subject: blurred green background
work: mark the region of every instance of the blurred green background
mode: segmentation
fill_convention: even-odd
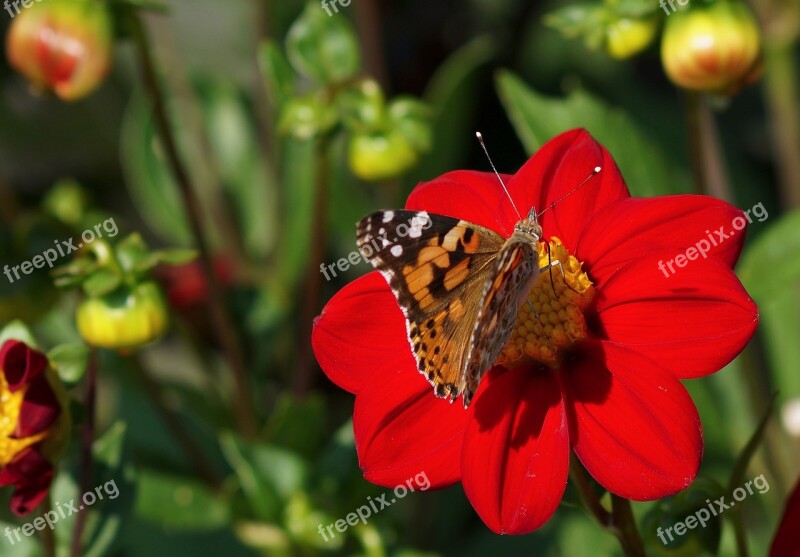
[[[225,285],[246,359],[246,373],[257,416],[258,434],[249,440],[237,433],[230,410],[238,394],[200,300],[173,310],[174,326],[166,338],[132,356],[101,351],[98,407],[97,481],[116,478],[121,497],[91,511],[86,555],[394,555],[619,555],[618,542],[591,522],[570,487],[559,511],[543,529],[523,537],[499,537],[483,526],[458,485],[438,492],[414,493],[328,544],[317,534],[317,524],[330,524],[386,490],[365,482],[358,468],[352,433],[352,397],[333,386],[315,365],[308,340],[309,320],[340,287],[369,270],[364,262],[329,282],[312,276],[320,261],[333,262],[355,249],[354,222],[372,210],[401,206],[415,184],[454,169],[489,169],[473,133],[481,129],[498,170],[512,174],[546,139],[573,127],[585,127],[615,156],[633,196],[702,192],[693,178],[692,146],[699,133],[711,141],[730,188],[713,191],[743,210],[762,202],[770,218],[753,224],[737,272],[762,313],[759,333],[745,352],[722,372],[687,384],[702,418],[706,448],[700,476],[726,486],[736,461],[777,390],[776,410],[744,478],[765,474],[771,491],[749,498],[741,512],[753,555],[765,555],[786,498],[796,479],[800,431],[788,434],[780,411],[800,396],[800,185],[786,169],[774,139],[781,129],[797,137],[797,112],[781,104],[800,70],[796,19],[777,31],[766,25],[765,75],[760,82],[695,113],[692,99],[667,80],[656,41],[635,58],[618,60],[546,25],[543,17],[565,3],[504,0],[355,0],[339,14],[357,29],[361,55],[359,75],[373,76],[388,99],[408,94],[428,104],[431,135],[418,161],[400,176],[368,182],[357,177],[348,163],[349,134],[337,128],[324,132],[324,159],[320,162],[319,133],[303,139],[295,122],[282,134],[279,63],[269,57],[283,54],[286,34],[306,6],[297,0],[169,0],[169,13],[146,18],[181,153],[202,203],[205,228],[217,255],[231,271]],[[192,248],[192,234],[151,116],[132,41],[118,41],[111,73],[97,93],[71,104],[35,91],[2,60],[0,72],[0,264],[21,261],[71,232],[60,206],[80,207],[74,230],[114,217],[123,236],[138,231],[151,246]],[[58,292],[44,273],[15,286],[0,280],[0,324],[24,319],[43,348],[80,342],[72,319],[78,296]],[[666,553],[650,528],[658,511],[680,518],[688,514],[680,495],[656,512],[656,503],[633,504],[645,541],[655,555],[702,555],[699,544]],[[56,501],[75,495],[79,447],[73,443],[54,486]],[[207,462],[201,464],[183,450],[163,416],[176,416]],[[795,3],[765,2],[753,6],[760,17],[780,12],[796,17]],[[1,546],[0,555],[39,555],[33,537],[25,544]],[[281,92],[291,97],[313,91],[313,81],[303,77]],[[732,527],[721,527],[721,555],[736,555]],[[60,554],[65,554],[72,528],[64,521],[55,531]],[[163,280],[169,291],[187,287],[187,274]],[[320,206],[319,168],[325,169],[327,205]],[[82,422],[81,390],[73,387],[76,421]],[[15,521],[0,504],[0,528]],[[11,18],[0,16],[0,35],[5,36]],[[654,17],[662,13],[655,2],[646,9]]]

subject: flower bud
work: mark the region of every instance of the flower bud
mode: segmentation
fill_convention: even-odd
[[[759,30],[755,18],[744,3],[732,0],[721,0],[709,5],[702,4],[698,0],[686,10],[674,12],[667,17],[661,47],[661,57],[665,71],[672,82],[687,89],[730,95],[759,76],[761,62],[760,57],[761,46]]]
[[[105,2],[98,0],[49,0],[26,7],[20,7],[18,3],[6,4],[6,8],[13,17],[7,37],[7,54],[11,65],[35,84],[52,90],[63,100],[72,101],[86,96],[101,84],[110,67],[113,36],[111,16]]]
[[[159,338],[166,331],[168,324],[168,316],[163,295],[155,282],[144,282],[131,287],[123,286],[112,292],[101,297],[89,297],[78,306],[76,318],[78,329],[83,339],[92,346],[119,350],[137,348]]]
[[[622,60],[632,57],[645,49],[652,43],[658,29],[658,22],[656,18],[651,17],[646,19],[621,18],[609,24],[606,28],[606,35],[605,46],[606,50],[611,57]]]
[[[373,133],[357,133],[350,139],[348,158],[350,167],[355,175],[364,180],[371,181],[378,181],[398,176],[412,167],[418,160],[419,154],[407,137],[398,128],[386,133],[379,132]]]

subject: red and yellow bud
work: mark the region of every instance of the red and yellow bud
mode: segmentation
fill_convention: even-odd
[[[53,463],[63,450],[70,419],[63,409],[66,396],[45,355],[16,340],[8,340],[0,348],[0,486],[15,486],[10,504],[12,512],[20,516],[28,514],[38,506],[46,495],[53,477]]]
[[[754,16],[743,2],[731,0],[720,0],[708,5],[696,2],[687,10],[674,12],[667,17],[661,47],[661,56],[664,69],[672,82],[686,89],[724,94],[732,94],[759,77],[761,64],[761,44],[759,28]]]
[[[108,72],[111,62],[113,37],[111,13],[103,0],[47,0],[34,3],[29,8],[19,7],[19,14],[15,14],[9,29],[6,46],[8,59],[12,66],[35,84],[51,90],[63,100],[72,101],[86,96],[100,85]]]

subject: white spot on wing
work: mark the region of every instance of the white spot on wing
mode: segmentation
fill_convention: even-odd
[[[391,221],[394,217],[394,212],[392,211],[386,211],[383,215],[382,223],[387,223]]]
[[[403,250],[402,246],[398,245],[393,245],[390,251],[393,256],[398,257],[402,255],[403,251]]]
[[[417,238],[421,236],[423,227],[427,225],[430,219],[428,213],[423,211],[418,213],[412,217],[410,224],[409,233],[409,237],[413,238]]]

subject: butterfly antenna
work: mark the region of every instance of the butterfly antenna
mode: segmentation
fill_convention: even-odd
[[[552,209],[556,205],[564,200],[570,196],[587,183],[590,179],[596,175],[601,171],[601,167],[599,165],[593,169],[591,173],[574,188],[566,194],[548,206],[537,214],[537,218],[542,215],[545,211]]]
[[[481,133],[476,131],[476,136],[488,160],[491,167],[498,179],[513,208],[517,215],[520,220],[522,220],[522,217],[512,198],[509,193],[507,188],[502,178],[496,168],[492,160],[486,147]]]

